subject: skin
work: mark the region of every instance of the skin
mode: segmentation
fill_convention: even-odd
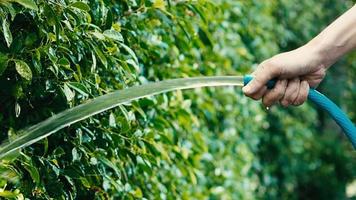
[[[297,106],[303,104],[306,100],[310,88],[316,88],[324,78],[328,68],[344,55],[356,48],[356,5],[355,5],[331,24],[317,36],[305,45],[295,50],[276,55],[262,62],[252,74],[254,78],[248,85],[243,88],[244,95],[256,100],[262,99],[263,104],[268,107],[278,103],[284,106],[294,105]],[[269,91],[265,86],[267,82],[276,77],[278,80],[274,88]]]

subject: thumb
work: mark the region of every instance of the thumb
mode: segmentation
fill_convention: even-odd
[[[270,79],[271,80],[280,74],[280,70],[278,70],[278,68],[273,65],[270,65],[265,62],[262,62],[258,67],[255,72],[252,73],[253,78],[254,77],[246,86],[242,88],[243,92],[248,96],[252,95],[260,90],[264,88],[264,87]]]

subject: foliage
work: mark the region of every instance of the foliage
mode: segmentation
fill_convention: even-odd
[[[0,197],[40,199],[112,199],[280,199],[317,198],[340,199],[345,198],[345,186],[356,177],[355,158],[347,141],[337,136],[335,132],[320,129],[323,116],[309,105],[290,109],[275,108],[267,114],[259,104],[244,97],[237,88],[211,88],[191,91],[177,91],[129,103],[73,125],[21,151],[17,159],[2,160],[0,167]],[[264,1],[249,0],[237,1],[222,0],[216,1],[203,0],[199,1],[127,0],[122,1],[98,0],[75,1],[71,0],[1,0],[0,75],[0,127],[2,140],[16,138],[16,131],[41,121],[63,110],[86,102],[90,99],[113,91],[148,82],[178,77],[241,74],[249,72],[258,62],[280,51],[294,48],[311,38],[349,5],[347,0],[302,0],[297,3],[288,0]],[[344,89],[348,102],[355,102],[353,77],[349,74]],[[345,103],[353,119],[352,103]]]

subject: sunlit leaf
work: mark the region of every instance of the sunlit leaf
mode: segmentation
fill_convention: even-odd
[[[135,198],[142,198],[143,197],[142,190],[140,188],[136,188],[135,190],[131,192]]]
[[[118,32],[114,30],[105,30],[103,34],[107,37],[113,39],[113,40],[117,40],[119,42],[123,42],[124,40],[122,35]]]
[[[12,43],[13,39],[12,34],[10,30],[10,25],[8,21],[7,22],[7,18],[3,18],[2,25],[2,29],[6,43],[9,48]]]
[[[25,7],[30,9],[35,10],[36,10],[37,12],[38,8],[35,2],[33,1],[35,0],[12,0],[10,1],[18,3]]]
[[[153,7],[158,9],[165,10],[165,1],[163,0],[154,0]]]
[[[66,85],[68,84],[64,84],[63,88],[63,92],[65,95],[68,102],[72,101],[75,95],[74,91],[73,93],[72,90]]]
[[[4,191],[0,191],[0,197],[9,198],[15,198],[19,195],[17,193],[5,190]]]
[[[27,64],[26,62],[19,60],[15,60],[15,64],[16,70],[21,77],[29,81],[32,79],[32,72],[30,68]]]
[[[90,8],[86,3],[79,1],[76,2],[69,5],[71,6],[79,9],[80,9],[84,11],[89,11],[90,9]]]

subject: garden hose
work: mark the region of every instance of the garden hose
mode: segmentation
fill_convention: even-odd
[[[310,89],[309,91],[308,98],[310,100],[314,103],[319,107],[327,112],[341,128],[352,144],[355,150],[356,150],[356,128],[355,126],[344,112],[334,103],[331,100],[321,93],[314,89]],[[254,77],[248,75],[244,77],[244,85],[247,85],[253,78]],[[273,88],[275,81],[272,80],[267,83],[267,87],[269,88]]]
[[[119,90],[97,97],[77,106],[71,108],[54,115],[39,123],[27,128],[17,131],[18,136],[4,143],[0,147],[0,159],[4,158],[5,156],[22,148],[30,145],[70,125],[88,118],[92,116],[103,112],[128,102],[150,96],[172,91],[205,87],[226,86],[238,86],[242,87],[252,80],[252,76],[213,76],[209,77],[198,77],[173,79],[133,86],[125,89]],[[342,111],[335,104],[322,94],[311,88],[308,98],[315,103],[321,108],[327,111],[343,130],[351,142],[354,148],[356,149],[356,129],[354,125]],[[273,88],[275,81],[271,81],[267,83],[268,88]]]

